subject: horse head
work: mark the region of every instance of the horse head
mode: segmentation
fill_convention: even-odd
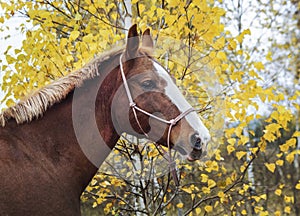
[[[129,30],[125,51],[120,57],[119,81],[123,83],[114,97],[112,116],[116,126],[120,132],[124,132],[141,137],[145,137],[157,143],[174,149],[191,161],[196,160],[205,154],[210,137],[209,131],[204,125],[195,111],[184,97],[165,68],[151,56],[153,49],[153,42],[148,29],[144,32],[141,38],[142,42],[140,47],[140,40],[135,24]]]

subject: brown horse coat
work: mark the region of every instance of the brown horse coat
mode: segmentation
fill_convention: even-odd
[[[112,69],[104,63],[109,57],[111,62],[116,61],[122,50],[115,50],[100,56],[85,67],[45,87],[30,97],[0,114],[0,136],[0,216],[14,216],[69,215],[80,215],[80,196],[99,168],[90,162],[82,151],[75,134],[72,119],[72,105],[74,88],[84,88],[87,94],[95,89],[102,76],[97,76],[100,69],[103,76]],[[98,166],[103,162],[109,153],[108,149],[113,148],[119,137],[107,120],[104,120],[104,116],[109,116],[109,102],[103,98],[102,103],[106,109],[101,111],[102,117],[97,118],[100,124],[99,129],[104,136],[109,148],[100,148],[97,162]],[[84,104],[89,97],[83,94],[77,100],[82,101],[84,111]],[[88,113],[84,118],[87,126],[89,119]],[[86,128],[87,136],[90,128]],[[117,76],[113,72],[111,76]]]
[[[45,113],[44,117],[27,124],[18,125],[13,121],[9,121],[4,128],[0,128],[0,215],[18,216],[21,215],[80,215],[80,196],[83,191],[97,170],[95,166],[89,162],[82,152],[72,131],[72,124],[70,112],[71,100],[71,94],[63,102],[52,107]]]

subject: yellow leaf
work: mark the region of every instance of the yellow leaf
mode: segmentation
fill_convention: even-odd
[[[6,102],[6,106],[9,107],[10,107],[14,105],[15,105],[15,103],[12,99],[8,99]]]
[[[225,183],[226,181],[226,185],[228,185],[232,184],[232,181],[230,177],[227,177]]]
[[[293,197],[291,196],[286,196],[285,194],[284,199],[286,203],[293,203],[294,201]]]
[[[171,0],[168,2],[170,7],[176,7],[180,5],[180,0]]]
[[[218,192],[218,196],[221,198],[224,198],[225,196],[224,192],[223,191],[219,191],[221,192]]]
[[[250,151],[253,152],[251,153],[255,155],[258,151],[258,147],[253,147],[255,148],[250,148]]]
[[[253,196],[253,197],[257,203],[258,202],[259,202],[261,198],[258,196]]]
[[[243,31],[243,34],[246,35],[251,35],[251,33],[250,29],[247,29]]]
[[[133,173],[129,172],[126,174],[126,178],[129,178],[132,174]]]
[[[208,187],[211,188],[215,186],[216,186],[216,182],[213,180],[209,179],[208,182]]]
[[[284,212],[288,214],[290,214],[291,210],[292,209],[288,206],[287,205],[284,209]]]
[[[243,215],[247,215],[247,211],[245,210],[246,209],[242,210],[241,214]]]
[[[300,190],[300,183],[299,183],[294,187],[298,190]]]
[[[278,210],[277,210],[274,215],[277,216],[281,216],[281,212]]]
[[[266,194],[262,194],[261,196],[260,194],[260,198],[266,200],[267,199],[267,195]]]
[[[188,170],[192,170],[193,167],[191,165],[187,164],[185,164],[184,167]]]
[[[227,149],[228,154],[232,154],[230,153],[236,150],[235,149],[232,145],[228,145],[227,148]]]
[[[227,140],[228,143],[232,145],[234,145],[236,143],[236,139],[235,138],[231,138]]]
[[[211,211],[213,210],[212,206],[208,205],[207,204],[204,208],[207,213],[213,212]]]
[[[249,29],[245,29],[247,30],[244,30],[241,34],[236,37],[236,38],[240,44],[241,42],[242,44],[244,37],[244,36],[248,34],[249,35],[251,35],[251,31]]]
[[[195,200],[195,196],[197,196],[195,194],[191,194],[191,199],[194,200]]]
[[[274,173],[276,166],[274,163],[264,163],[267,168],[270,172]]]
[[[102,197],[100,197],[96,199],[97,204],[99,204],[103,203],[106,199]]]
[[[107,181],[103,181],[99,184],[103,187],[106,187],[111,185],[111,183]]]
[[[230,41],[228,45],[229,50],[235,50],[237,46],[237,44],[235,40],[234,39],[230,40]]]
[[[176,15],[169,15],[165,17],[165,20],[168,25],[171,25],[176,21],[177,17]]]
[[[223,48],[225,44],[225,39],[226,38],[222,37],[218,39],[217,39],[213,45],[212,45],[214,49],[219,50]]]
[[[183,208],[184,204],[183,203],[179,203],[175,206],[178,208]]]
[[[246,152],[242,151],[238,151],[237,153],[236,151],[236,156],[238,159],[239,161],[244,155],[248,154]]]
[[[139,4],[139,9],[140,13],[143,13],[145,11],[146,7],[144,4]],[[159,9],[158,7],[157,9]]]
[[[238,50],[237,53],[237,55],[243,55],[244,51],[243,53],[243,50]]]
[[[132,4],[136,4],[139,0],[132,0],[131,2]]]
[[[244,145],[249,142],[249,137],[241,135],[240,140],[241,144]]]
[[[76,13],[75,18],[76,21],[78,21],[82,19],[82,16],[78,13]]]
[[[210,194],[210,188],[206,187],[202,187],[202,192],[206,194]]]
[[[294,160],[294,156],[295,156],[294,152],[289,153],[286,157],[286,160],[291,164]]]
[[[283,166],[284,162],[284,161],[280,159],[275,162],[277,164],[275,165],[282,166]]]
[[[274,123],[267,125],[265,130],[262,131],[264,131],[264,135],[263,136],[267,141],[271,142],[275,140],[276,140],[276,136],[274,135],[280,136],[279,128],[280,130],[281,126],[278,124]]]
[[[88,9],[91,14],[93,14],[97,13],[97,9],[94,4],[90,4],[92,5],[89,5],[89,9]]]
[[[243,172],[245,171],[246,167],[247,166],[243,165],[241,166],[240,167],[240,171]]]
[[[111,182],[112,185],[116,187],[120,187],[121,186],[126,185],[122,180],[118,179],[112,179]]]
[[[243,187],[244,190],[247,191],[248,191],[248,190],[250,186],[248,184],[244,184]]]
[[[213,161],[209,160],[205,163],[206,167],[205,170],[208,172],[217,171],[219,170],[219,166],[217,162],[218,161]]]
[[[260,216],[269,216],[269,212],[267,211],[261,211],[259,215]]]
[[[201,211],[201,207],[200,209],[199,207],[195,209],[196,214],[199,215],[200,215]]]
[[[299,137],[300,135],[300,131],[296,131],[295,133],[294,131],[293,137]]]
[[[271,61],[272,61],[272,52],[270,50],[266,56],[266,60]]]
[[[215,159],[218,161],[224,160],[224,159],[220,154],[220,150],[216,150],[215,153]],[[226,168],[225,171],[226,173]]]
[[[76,30],[74,32],[73,30],[70,34],[69,40],[70,39],[72,41],[76,40],[79,36],[80,34],[80,32]]]
[[[245,73],[241,71],[237,71],[233,73],[230,75],[230,78],[233,80],[241,81],[244,74]]]
[[[154,158],[161,153],[158,152],[160,151],[155,150],[151,150],[148,155],[150,156],[148,157],[153,157]]]
[[[288,152],[289,146],[289,145],[285,143],[285,144],[280,145],[279,147],[282,152]]]
[[[204,174],[201,174],[201,182],[205,183],[206,182],[208,181],[208,175]]]
[[[192,191],[191,187],[187,187],[189,188],[182,188],[181,190],[186,192],[187,193],[191,194],[192,192]]]
[[[217,58],[223,61],[226,61],[227,59],[226,53],[223,51],[219,51],[217,54]]]
[[[258,78],[259,77],[257,73],[253,70],[250,70],[249,72],[249,76]]]
[[[233,172],[231,176],[231,178],[234,182],[237,178],[237,173],[235,172]]]
[[[265,68],[262,62],[256,62],[255,61],[254,66],[257,70],[261,70]]]
[[[67,62],[69,62],[73,61],[73,56],[72,55],[68,55],[66,58]]]
[[[287,146],[288,145],[293,148],[295,147],[297,142],[295,138],[292,138],[286,141]]]

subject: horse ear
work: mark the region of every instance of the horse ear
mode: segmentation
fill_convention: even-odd
[[[129,30],[127,40],[125,53],[126,57],[126,59],[131,59],[136,57],[136,54],[138,50],[139,46],[139,36],[137,30],[137,25],[135,24],[131,26]]]
[[[142,43],[143,47],[147,47],[148,48],[153,49],[154,45],[153,40],[150,34],[150,29],[146,29],[143,34],[142,39]]]

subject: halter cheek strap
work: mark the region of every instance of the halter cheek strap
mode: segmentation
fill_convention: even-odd
[[[190,113],[196,110],[192,107],[181,113],[175,118],[170,120],[166,120],[157,116],[154,115],[144,110],[137,106],[132,97],[128,84],[123,68],[123,65],[122,60],[123,54],[121,54],[119,59],[120,65],[120,70],[123,82],[127,96],[129,101],[129,105],[133,112],[136,121],[140,129],[147,138],[149,138],[149,136],[144,130],[141,125],[137,115],[137,111],[138,111],[148,116],[166,124],[169,125],[167,137],[168,154],[168,160],[170,168],[173,168],[174,168],[174,161],[173,161],[171,153],[170,138],[172,128],[183,118]],[[176,186],[179,186],[179,183],[175,168],[173,169],[172,173]]]

